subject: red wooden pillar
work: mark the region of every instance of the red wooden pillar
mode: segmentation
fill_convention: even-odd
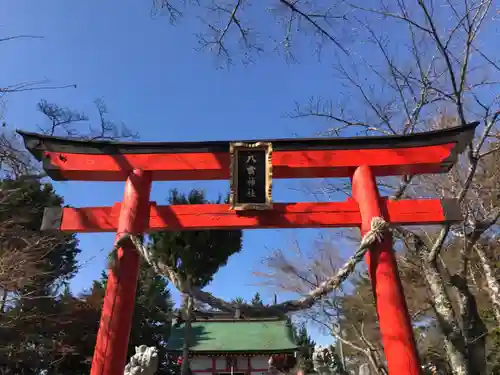
[[[411,322],[398,272],[395,255],[392,246],[392,234],[386,233],[382,242],[378,244],[366,255],[372,286],[374,293],[382,340],[386,359],[390,375],[421,375],[421,369],[414,339]],[[353,198],[358,202],[362,220],[361,231],[363,235],[370,230],[371,220],[376,216],[388,218],[381,209],[379,194],[375,178],[368,166],[361,166],[356,169],[352,179]]]
[[[118,249],[116,271],[109,269],[108,278],[95,349],[92,364],[91,375],[123,375],[125,365],[135,301],[137,283],[140,261],[140,257],[132,244],[128,242]],[[133,170],[126,181],[124,196],[121,208],[116,238],[116,242],[126,233],[142,234],[146,227],[149,214],[149,201],[152,179],[150,173],[139,170]]]

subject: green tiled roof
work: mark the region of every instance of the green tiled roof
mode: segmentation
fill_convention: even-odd
[[[291,327],[283,320],[251,321],[236,320],[232,321],[197,321],[192,323],[190,343],[190,352],[268,352],[291,351],[299,347],[295,344]],[[168,350],[173,352],[182,351],[184,339],[184,327],[183,326],[173,329],[167,345]]]

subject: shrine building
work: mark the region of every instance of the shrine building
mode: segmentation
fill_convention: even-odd
[[[198,313],[192,323],[190,342],[190,367],[193,375],[263,375],[268,373],[271,359],[274,366],[288,372],[294,368],[296,361],[296,355],[299,348],[295,341],[292,328],[286,320],[279,318],[239,318],[223,313]],[[169,355],[181,358],[184,344],[184,323],[173,325],[167,348]]]

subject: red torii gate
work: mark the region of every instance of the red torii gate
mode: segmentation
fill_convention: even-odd
[[[370,230],[371,219],[378,215],[393,225],[422,225],[451,223],[461,220],[460,208],[456,200],[420,199],[394,201],[380,197],[375,178],[382,176],[410,175],[448,172],[458,156],[472,140],[477,122],[466,126],[405,136],[263,140],[269,146],[266,155],[272,162],[273,178],[351,177],[353,198],[343,202],[315,203],[275,203],[264,210],[236,211],[226,204],[159,206],[149,200],[152,181],[193,180],[215,180],[230,179],[233,163],[233,142],[218,142],[138,143],[72,140],[19,131],[28,150],[43,163],[43,168],[53,180],[126,181],[123,201],[110,207],[62,208],[46,208],[42,230],[55,229],[67,232],[117,232],[117,241],[126,233],[140,234],[157,230],[181,230],[328,227],[360,227],[363,234]],[[383,241],[375,246],[366,256],[375,297],[382,339],[390,375],[418,375],[421,371],[411,325],[392,247],[392,235],[386,234]],[[91,375],[123,375],[133,313],[140,257],[129,242],[118,250],[117,273],[110,269],[92,366]]]

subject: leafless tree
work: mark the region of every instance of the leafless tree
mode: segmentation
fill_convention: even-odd
[[[336,52],[347,55],[349,50],[343,45],[352,39],[352,32],[346,30],[347,15],[353,10],[343,0],[327,1],[293,0],[275,0],[264,3],[248,0],[152,0],[152,10],[153,14],[167,14],[173,24],[178,23],[185,16],[199,20],[199,31],[197,35],[200,49],[212,51],[225,64],[229,65],[240,62],[246,64],[254,62],[256,57],[265,52],[274,51],[283,55],[288,59],[293,60],[297,58],[301,44],[312,45],[315,52],[320,53],[324,46],[332,45]]]
[[[338,247],[352,247],[352,243],[338,233],[333,232],[326,236],[315,240],[309,251],[305,250],[297,240],[285,250],[281,249],[274,249],[271,254],[263,259],[262,265],[263,271],[255,271],[255,276],[259,278],[262,286],[278,288],[279,291],[301,295],[306,295],[308,291],[315,288],[337,272],[343,261]],[[368,362],[376,374],[388,374],[384,364],[381,344],[379,340],[378,327],[372,324],[364,324],[364,321],[370,321],[369,314],[376,315],[373,305],[367,310],[364,305],[368,296],[360,296],[359,300],[363,302],[362,306],[349,305],[349,312],[360,316],[359,319],[352,319],[348,322],[352,326],[346,327],[346,323],[341,324],[343,313],[341,302],[341,297],[349,293],[350,285],[343,285],[322,299],[311,308],[301,312],[295,317],[306,322],[312,322],[325,333],[332,336],[357,355],[351,358],[361,358],[361,362],[356,365]],[[350,275],[368,281],[366,267],[360,266],[357,271]],[[351,339],[346,333],[347,328],[353,332],[355,339]]]
[[[34,172],[34,166],[30,157],[25,153],[19,140],[9,129],[8,125],[3,118],[3,111],[7,95],[19,94],[28,91],[39,91],[56,90],[72,88],[76,88],[76,84],[62,85],[54,85],[48,80],[41,80],[39,81],[33,81],[10,83],[0,83],[0,118],[2,128],[0,134],[0,169],[2,177],[13,177],[28,174]],[[31,40],[43,40],[42,36],[26,34],[21,34],[1,37],[0,38],[0,49],[4,44],[19,42],[24,39]]]
[[[405,177],[401,183],[391,180],[383,181],[384,188],[396,197],[421,195],[425,193],[456,198],[461,202],[466,221],[457,227],[445,226],[436,233],[420,230],[401,229],[400,234],[403,239],[412,241],[414,250],[419,256],[428,291],[433,301],[432,307],[440,326],[449,363],[455,374],[484,373],[478,372],[485,363],[483,349],[474,345],[483,334],[474,320],[475,315],[469,268],[471,253],[476,252],[480,259],[495,314],[498,320],[499,285],[492,273],[494,267],[478,241],[486,237],[491,238],[497,232],[500,213],[498,206],[498,172],[491,159],[498,158],[498,121],[500,117],[498,92],[500,73],[499,57],[495,50],[484,48],[496,20],[492,1],[469,1],[458,4],[452,1],[424,1],[410,2],[396,0],[371,4],[350,2],[354,10],[350,19],[358,28],[364,42],[369,45],[369,53],[352,49],[348,59],[339,59],[335,66],[338,81],[344,88],[345,103],[335,103],[319,98],[313,98],[305,105],[297,104],[292,116],[298,118],[320,118],[330,121],[328,133],[338,135],[352,135],[354,129],[359,134],[410,134],[418,131],[466,124],[471,121],[482,120],[482,125],[474,141],[452,172],[446,176]],[[448,267],[442,256],[459,237],[464,245],[454,254],[461,259],[461,267]],[[350,186],[331,183],[325,189],[332,193],[344,190]],[[448,285],[455,286],[452,294]]]
[[[30,290],[35,290],[38,282],[51,277],[47,272],[47,265],[50,261],[51,253],[75,240],[72,236],[60,233],[42,233],[29,227],[36,218],[42,209],[37,202],[30,201],[27,191],[31,183],[35,189],[40,185],[37,179],[29,179],[25,181],[21,178],[16,180],[3,180],[0,187],[0,300],[0,325],[4,326],[13,322],[5,321],[2,316],[19,297],[27,299],[37,297]],[[70,276],[75,270],[71,268],[66,276]]]
[[[50,259],[52,252],[63,246],[67,246],[69,242],[76,241],[74,237],[61,233],[42,233],[36,228],[30,227],[43,209],[37,202],[26,202],[25,188],[32,183],[35,189],[44,189],[43,179],[45,175],[40,170],[38,163],[24,150],[21,140],[5,126],[0,135],[0,259],[0,316],[14,303],[20,298],[26,300],[40,297],[26,294],[25,290],[36,285],[38,279],[51,276],[45,274],[44,266]],[[103,100],[95,100],[98,127],[90,125],[91,119],[80,112],[43,101],[37,107],[49,124],[40,125],[40,131],[50,135],[60,135],[89,140],[114,140],[137,137],[136,133],[131,132],[126,126],[107,119],[108,112]],[[61,277],[69,277],[75,270],[70,268],[67,275],[63,274]],[[0,325],[13,324],[2,319]],[[33,317],[19,316],[18,319],[33,319]]]
[[[59,105],[42,100],[38,104],[38,110],[48,119],[48,123],[38,127],[40,131],[48,135],[54,136],[55,135],[92,141],[95,140],[112,140],[134,139],[138,138],[138,133],[131,131],[125,124],[112,121],[108,119],[108,110],[105,102],[101,99],[96,99],[94,102],[97,114],[97,121],[93,121],[85,114],[79,111],[62,107]],[[91,123],[97,122],[97,127]]]
[[[6,95],[11,94],[20,93],[28,91],[38,91],[57,90],[71,88],[76,88],[76,84],[62,85],[54,85],[48,80],[42,80],[38,81],[21,82],[11,83],[0,83],[0,109],[2,109],[5,104],[5,99]],[[25,39],[43,39],[43,37],[41,36],[25,34],[21,34],[17,35],[13,35],[4,37],[0,37],[0,48],[6,43],[10,43]],[[2,119],[1,112],[0,113],[0,119]]]

